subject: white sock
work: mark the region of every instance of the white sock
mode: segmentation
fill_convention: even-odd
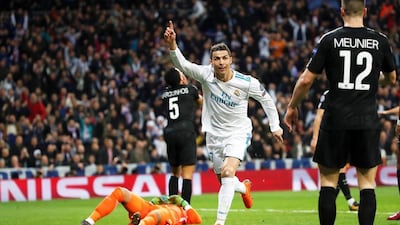
[[[235,192],[238,192],[242,194],[246,193],[246,188],[244,184],[243,183],[239,181],[239,180],[236,176],[234,177],[235,183]]]
[[[91,218],[86,218],[88,219],[84,219],[92,225],[96,224],[95,223],[93,219]]]
[[[233,177],[226,177],[221,179],[221,185],[218,196],[218,205],[217,216],[217,220],[216,224],[221,223],[219,224],[223,225],[226,219],[230,209],[231,205],[235,192],[235,178]]]
[[[355,199],[353,198],[351,198],[347,200],[348,205],[351,206],[352,206],[355,201]]]

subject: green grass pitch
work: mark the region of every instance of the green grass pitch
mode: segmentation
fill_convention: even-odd
[[[227,225],[256,225],[260,224],[281,225],[311,225],[318,224],[318,216],[317,207],[318,191],[304,191],[298,192],[282,191],[276,192],[253,192],[254,205],[252,209],[245,209],[242,203],[240,195],[236,194],[232,204],[231,210],[228,216]],[[75,199],[29,202],[9,202],[0,204],[0,225],[79,225],[81,220],[87,217],[99,202],[102,198],[97,198],[86,200]],[[398,221],[387,221],[386,217],[400,209],[400,201],[397,187],[377,187],[376,192],[378,205],[376,215],[375,224],[382,225],[398,224]],[[212,225],[215,221],[217,202],[217,194],[205,194],[200,196],[193,196],[192,201],[192,206],[196,208],[202,216],[204,224]],[[357,219],[357,213],[349,211],[345,200],[342,193],[340,193],[336,202],[337,208],[337,215],[335,225],[341,225],[358,224]],[[124,225],[128,224],[127,213],[120,204],[113,212],[96,223],[98,225]],[[352,188],[351,191],[354,197],[358,200],[359,196],[357,189]]]

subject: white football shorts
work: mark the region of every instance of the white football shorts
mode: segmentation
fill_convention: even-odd
[[[206,135],[206,144],[210,160],[212,161],[213,165],[214,172],[217,174],[221,174],[221,170],[223,163],[224,157],[233,157],[238,159],[241,161],[243,160],[246,153],[247,149],[251,142],[251,134],[249,133],[240,134],[236,134],[226,137],[214,136],[208,133]]]

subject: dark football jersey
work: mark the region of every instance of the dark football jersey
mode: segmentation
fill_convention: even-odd
[[[172,128],[181,129],[193,129],[193,123],[195,115],[197,100],[199,98],[198,89],[191,85],[180,85],[173,88],[168,88],[162,93],[163,106],[165,114],[168,120],[168,127]]]
[[[326,34],[321,38],[320,42],[313,51],[313,55],[306,67],[312,72],[320,74],[325,70],[329,83],[329,99],[321,124],[321,128],[332,129],[375,129],[379,124],[377,113],[376,98],[376,93],[378,88],[380,72],[392,72],[395,68],[394,58],[387,37],[380,33],[365,27],[360,28],[340,27]]]

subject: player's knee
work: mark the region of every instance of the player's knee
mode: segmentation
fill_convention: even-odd
[[[117,198],[119,202],[127,202],[129,201],[131,192],[127,189],[123,187],[116,187],[113,192],[113,195]]]
[[[123,202],[125,198],[125,194],[124,191],[128,191],[125,188],[121,187],[116,187],[110,195],[111,195],[120,202]]]
[[[235,173],[235,169],[233,167],[229,166],[224,166],[221,171],[221,177],[233,177]]]

